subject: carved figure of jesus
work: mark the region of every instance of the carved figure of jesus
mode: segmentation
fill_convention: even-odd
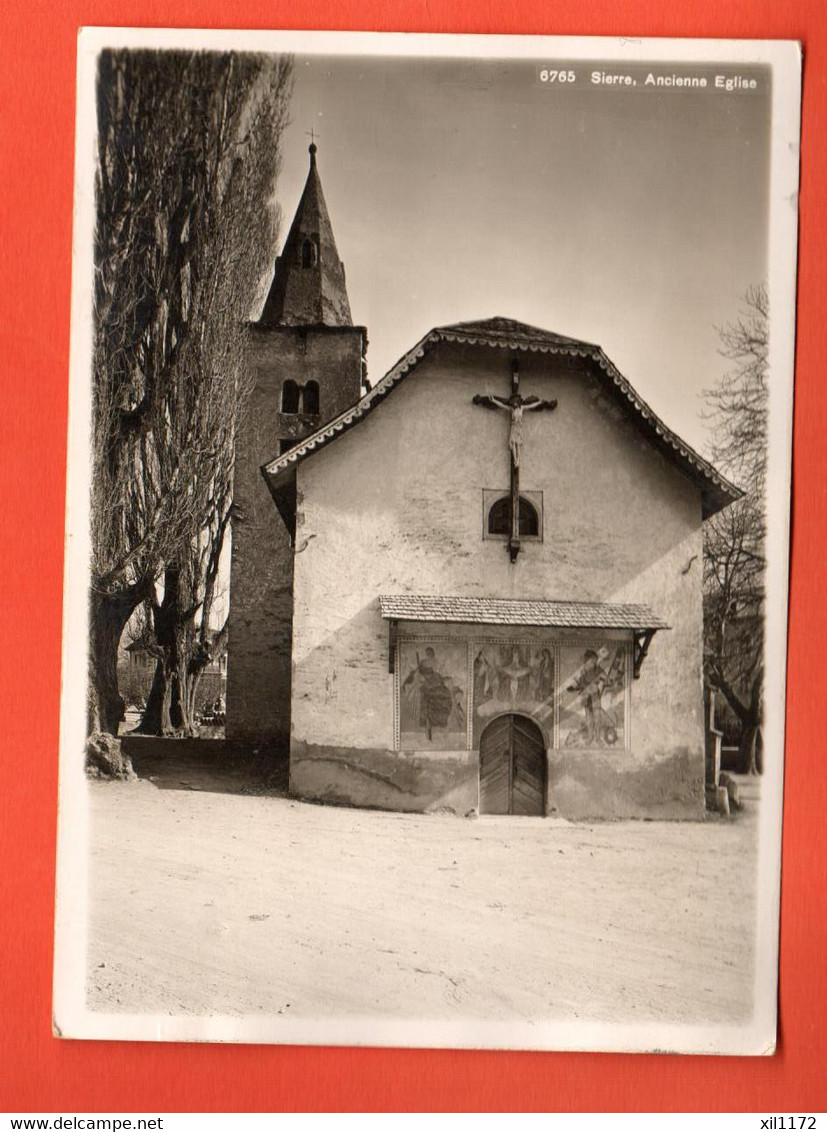
[[[551,411],[557,407],[557,400],[544,400],[535,396],[521,397],[519,387],[519,361],[514,357],[511,364],[511,394],[507,398],[494,395],[475,395],[472,399],[474,404],[492,410],[503,410],[509,413],[510,425],[508,442],[510,455],[510,525],[511,533],[507,544],[512,563],[516,561],[521,546],[520,533],[520,470],[523,441],[523,413],[546,409]]]
[[[557,404],[556,400],[545,400],[532,396],[523,399],[518,392],[507,398],[492,395],[474,395],[473,403],[491,409],[501,409],[510,412],[509,448],[513,466],[519,469],[521,462],[521,453],[523,441],[523,413],[544,409],[553,410]]]

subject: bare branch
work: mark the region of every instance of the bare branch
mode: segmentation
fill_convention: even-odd
[[[722,356],[734,364],[717,385],[705,392],[706,416],[712,431],[714,461],[744,488],[745,496],[707,521],[704,528],[704,566],[705,672],[709,686],[720,691],[745,730],[760,727],[763,677],[765,540],[765,487],[767,451],[769,311],[767,288],[763,284],[748,288],[738,320],[719,329]]]
[[[279,168],[280,139],[286,122],[293,66],[288,58],[250,54],[120,50],[101,53],[97,86],[98,139],[93,426],[92,589],[100,598],[133,588],[142,592],[163,578],[166,595],[152,615],[170,618],[173,593],[181,632],[193,638],[208,617],[230,504],[235,428],[250,389],[245,360],[245,324],[277,241],[277,212],[269,206]],[[175,647],[179,652],[191,646],[182,637]],[[162,645],[169,666],[171,644]]]

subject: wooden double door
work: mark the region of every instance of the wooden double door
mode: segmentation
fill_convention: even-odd
[[[544,740],[541,731],[531,719],[521,715],[511,714],[498,717],[488,724],[480,738],[480,814],[545,815],[546,773],[546,756]]]

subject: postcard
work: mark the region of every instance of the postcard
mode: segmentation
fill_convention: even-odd
[[[772,1054],[776,1029],[801,58],[795,42],[84,29],[79,46],[54,1029],[65,1038]]]

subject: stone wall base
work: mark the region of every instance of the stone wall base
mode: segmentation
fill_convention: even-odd
[[[479,804],[479,759],[477,751],[404,752],[379,748],[360,748],[310,744],[294,738],[291,745],[289,784],[290,793],[299,798],[326,803],[407,812],[450,812],[464,817],[477,813]],[[571,820],[640,819],[703,820],[705,808],[703,751],[694,756],[686,749],[677,749],[657,758],[638,760],[629,752],[548,751],[547,815]]]

